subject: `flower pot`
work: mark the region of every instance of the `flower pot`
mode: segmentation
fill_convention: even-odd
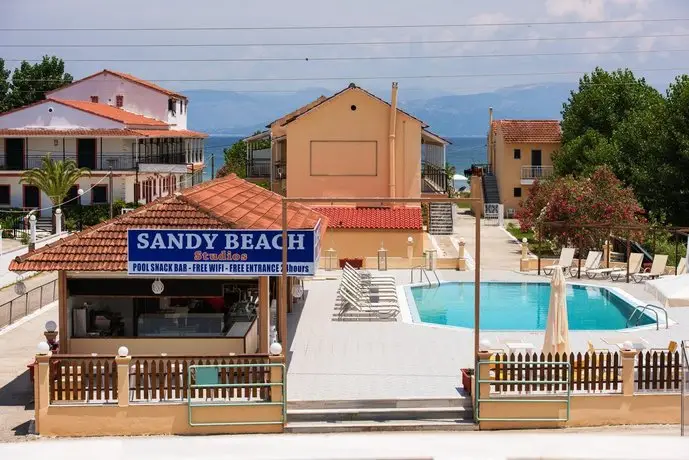
[[[468,396],[472,396],[472,378],[474,374],[474,369],[469,368],[461,369],[462,379],[462,384],[464,389]]]

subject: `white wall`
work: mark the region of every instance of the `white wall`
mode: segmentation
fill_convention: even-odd
[[[110,74],[105,73],[74,84],[51,93],[48,97],[78,100],[90,101],[92,96],[98,96],[100,103],[112,105],[116,105],[116,95],[124,95],[123,109],[135,113],[154,118],[170,123],[176,123],[175,129],[186,129],[186,112],[180,115],[179,104],[178,101],[177,117],[169,118],[168,105],[168,96],[160,92]]]
[[[51,101],[45,101],[42,103],[0,116],[0,128],[5,129],[35,127],[68,128],[115,129],[120,129],[124,128],[124,124],[94,115]]]

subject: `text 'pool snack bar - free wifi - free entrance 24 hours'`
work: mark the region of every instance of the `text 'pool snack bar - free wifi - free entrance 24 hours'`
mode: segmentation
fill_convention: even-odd
[[[275,276],[280,274],[282,269],[282,230],[192,230],[130,229],[128,233],[128,274],[133,275],[180,275],[191,274],[196,275]],[[307,276],[315,274],[319,256],[319,226],[312,230],[289,230],[287,235],[288,259],[288,275]]]

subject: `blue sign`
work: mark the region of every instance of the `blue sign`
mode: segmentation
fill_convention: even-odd
[[[219,276],[228,275],[239,276],[280,275],[282,271],[282,230],[204,230],[148,229],[144,230],[132,229],[128,231],[127,253],[128,257],[128,274],[133,275],[215,275]],[[295,276],[306,276],[315,274],[318,263],[320,248],[320,231],[318,226],[313,230],[289,230],[287,239],[288,253],[288,274]]]

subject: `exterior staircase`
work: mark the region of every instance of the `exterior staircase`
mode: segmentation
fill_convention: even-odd
[[[431,202],[429,208],[429,233],[435,235],[449,235],[453,233],[453,214],[452,210],[453,208],[451,203],[435,203]]]
[[[451,399],[368,400],[312,401],[288,402],[286,432],[295,433],[321,433],[377,431],[456,431],[475,430],[471,398],[460,397]]]
[[[491,204],[497,204],[501,203],[500,198],[496,175],[491,174],[487,174],[482,176],[482,180],[484,199],[484,203]]]

